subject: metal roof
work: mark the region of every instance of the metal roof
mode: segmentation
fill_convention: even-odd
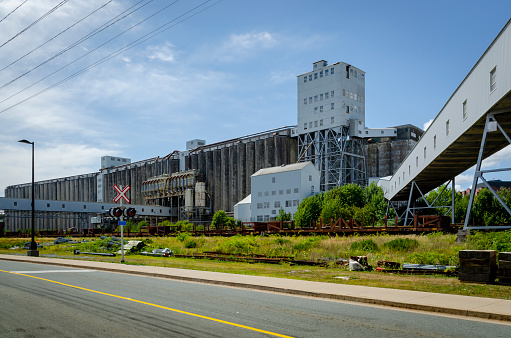
[[[307,166],[308,165],[313,163],[309,162],[298,162],[300,163],[289,164],[280,166],[265,168],[259,170],[251,176],[257,176],[287,172],[291,171],[300,170]]]

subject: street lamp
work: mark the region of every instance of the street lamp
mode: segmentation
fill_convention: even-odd
[[[37,249],[37,245],[35,241],[35,193],[34,170],[34,143],[24,139],[17,141],[21,143],[32,144],[32,187],[31,200],[32,198],[31,207],[31,239],[30,248],[27,252],[27,256],[39,256],[39,253]]]

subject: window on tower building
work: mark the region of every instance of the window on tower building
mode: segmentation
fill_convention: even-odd
[[[317,114],[318,112],[318,107],[315,107],[314,109],[314,113]]]
[[[324,77],[323,76],[323,71],[319,71],[321,72],[318,74],[320,74],[320,78]]]
[[[310,74],[309,77],[309,81],[312,81],[312,74]]]
[[[314,79],[317,79],[318,77],[318,73],[314,73]]]
[[[331,68],[330,71],[331,74],[334,74],[334,68]]]
[[[323,106],[320,106],[320,112],[323,112]]]
[[[334,124],[335,118],[333,117],[331,117],[331,124]]]
[[[325,76],[328,76],[329,74],[329,72],[327,68],[325,71]]]
[[[318,125],[318,121],[314,121],[314,127],[316,127],[317,129]]]
[[[309,97],[309,104],[313,103],[312,102],[312,97]]]
[[[307,130],[307,123],[304,123],[304,130]]]
[[[326,92],[325,95],[325,99],[329,99],[329,92]]]
[[[307,81],[307,76],[304,76],[304,83],[308,82]]]
[[[331,103],[331,110],[334,110],[334,103]]]
[[[334,91],[332,91],[330,92],[332,99],[334,96]]]
[[[304,99],[304,103],[306,106],[307,102],[307,98]]]
[[[320,126],[323,126],[323,119],[321,119],[320,122]]]
[[[323,94],[320,94],[320,101],[324,100],[323,99]]]
[[[318,100],[318,95],[315,95],[314,98],[314,102],[317,102]]]
[[[349,114],[350,112],[350,108],[348,104],[346,107],[346,113]]]

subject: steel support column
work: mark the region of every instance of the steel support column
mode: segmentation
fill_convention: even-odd
[[[486,117],[485,125],[482,137],[472,185],[469,202],[467,209],[463,230],[470,229],[506,229],[511,228],[511,226],[478,226],[470,227],[468,226],[474,202],[478,180],[481,179],[484,184],[504,208],[511,216],[511,210],[501,198],[497,194],[494,189],[490,186],[483,176],[484,173],[496,172],[511,171],[511,168],[494,169],[486,170],[481,170],[481,167],[488,133],[493,132],[500,131],[509,143],[511,144],[511,139],[498,122],[494,113],[488,113]]]

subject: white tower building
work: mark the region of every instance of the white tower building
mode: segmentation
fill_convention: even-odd
[[[313,63],[313,71],[298,76],[298,124],[297,131],[298,135],[299,161],[311,161],[320,172],[321,182],[320,190],[325,191],[337,186],[349,183],[356,183],[363,186],[367,184],[365,161],[364,138],[374,137],[376,132],[379,137],[396,136],[396,130],[392,128],[378,129],[369,129],[365,127],[365,72],[344,62],[328,65],[327,61],[323,60]]]

